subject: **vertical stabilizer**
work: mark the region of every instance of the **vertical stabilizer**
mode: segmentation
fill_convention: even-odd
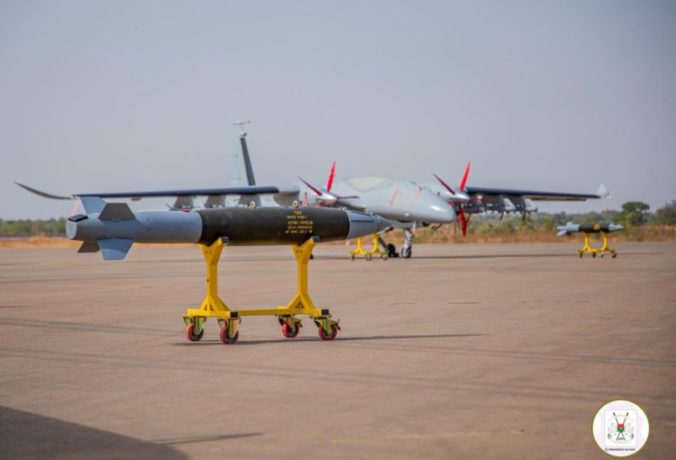
[[[251,186],[256,184],[253,171],[249,153],[246,140],[246,133],[242,132],[240,135],[240,140],[241,148],[244,164],[247,180],[247,185]]]
[[[229,186],[251,186],[256,185],[253,169],[246,138],[248,133],[244,130],[244,125],[252,123],[250,121],[235,121],[234,125],[239,126],[240,154],[228,155],[229,161],[228,167],[230,172],[229,177]],[[249,206],[253,202],[257,207],[261,207],[261,198],[258,194],[253,196],[241,196],[236,202],[228,201],[228,205],[240,205]]]
[[[237,121],[232,124],[240,128],[238,135],[240,143],[240,151],[228,155],[228,186],[234,186],[255,185],[255,180],[247,143],[246,139],[247,133],[244,129],[244,125],[251,123],[250,121]]]
[[[611,196],[608,189],[607,188],[604,184],[600,184],[596,192],[597,195],[602,198],[610,198]]]

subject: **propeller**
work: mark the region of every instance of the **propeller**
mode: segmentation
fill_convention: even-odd
[[[439,182],[450,194],[448,201],[451,204],[455,207],[458,217],[458,222],[462,230],[463,236],[466,236],[469,222],[471,216],[464,213],[464,203],[468,202],[472,199],[466,192],[466,184],[471,166],[471,162],[468,162],[465,169],[462,177],[458,186],[458,190],[457,192],[448,184],[436,174],[433,175]]]
[[[339,198],[329,192],[324,192],[317,188],[307,181],[300,177],[299,176],[299,180],[305,184],[316,196],[317,200],[320,204],[320,206],[331,206],[335,205]]]
[[[320,206],[330,207],[335,206],[345,205],[349,206],[351,204],[345,202],[345,200],[358,199],[360,196],[339,196],[330,192],[333,185],[335,176],[336,162],[333,160],[330,170],[325,190],[321,190],[299,176],[299,180],[305,184],[315,195],[317,197],[317,201]]]
[[[466,202],[470,200],[470,198],[465,189],[466,184],[471,165],[472,163],[468,162],[458,187],[458,193],[448,184],[442,179],[438,175],[434,174],[434,176],[440,183],[451,195],[448,201],[454,203],[462,202]]]

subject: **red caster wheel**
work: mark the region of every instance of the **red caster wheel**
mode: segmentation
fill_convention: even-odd
[[[330,333],[327,333],[322,326],[318,326],[318,332],[321,339],[327,341],[334,340],[337,335],[338,330],[337,326],[333,325]]]
[[[186,337],[189,341],[194,342],[200,341],[203,338],[204,334],[204,329],[203,327],[199,334],[195,335],[194,333],[195,329],[195,324],[190,323],[192,324],[187,325],[185,332]]]
[[[234,335],[230,336],[228,329],[228,322],[224,321],[221,327],[220,332],[220,337],[221,341],[225,344],[235,344],[238,340],[239,335],[239,331],[236,331]]]
[[[282,332],[285,337],[290,338],[294,338],[298,336],[300,328],[300,325],[296,325],[296,327],[293,327],[289,325],[289,324],[285,322],[282,326]]]

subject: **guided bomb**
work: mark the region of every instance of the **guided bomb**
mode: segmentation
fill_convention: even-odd
[[[222,238],[226,239],[229,245],[301,244],[313,237],[323,242],[350,239],[379,232],[389,227],[389,222],[375,215],[338,209],[316,208],[232,208],[206,209],[188,212],[173,211],[143,212],[134,213],[126,203],[108,203],[99,198],[83,197],[82,202],[87,214],[80,214],[69,217],[66,227],[68,238],[84,242],[78,252],[101,252],[105,260],[122,260],[134,242],[149,243],[192,243],[209,245]]]
[[[610,233],[623,230],[624,226],[616,224],[601,223],[589,224],[574,224],[569,222],[565,225],[561,225],[557,226],[558,236],[568,235],[579,232],[588,233]]]

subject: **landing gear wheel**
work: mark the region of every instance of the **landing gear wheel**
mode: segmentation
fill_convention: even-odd
[[[410,258],[412,254],[412,248],[410,247],[403,247],[401,252],[401,256],[404,258]]]
[[[318,332],[321,339],[327,341],[334,340],[337,335],[338,329],[335,325],[331,327],[331,332],[327,333],[322,326],[318,326]]]
[[[200,341],[203,338],[204,334],[204,329],[203,327],[199,334],[195,335],[194,330],[195,332],[195,325],[196,324],[192,323],[188,325],[187,326],[185,332],[186,337],[189,341],[194,342]]]
[[[388,257],[394,258],[398,256],[395,245],[391,243],[387,244],[387,253]]]
[[[283,325],[282,323],[282,332],[285,337],[289,338],[293,338],[297,337],[299,333],[300,327],[297,326],[295,327],[290,326],[288,323],[284,323]]]
[[[219,335],[221,340],[224,344],[235,344],[238,340],[239,335],[239,331],[236,331],[234,335],[230,336],[229,329],[228,321],[224,321],[221,326],[220,333]]]

